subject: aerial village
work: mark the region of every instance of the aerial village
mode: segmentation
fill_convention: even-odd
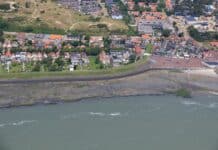
[[[88,70],[116,67],[133,63],[141,59],[148,59],[151,63],[151,67],[162,68],[183,68],[187,69],[204,68],[218,68],[218,40],[209,41],[205,44],[194,39],[188,34],[188,28],[191,26],[199,32],[218,32],[218,18],[214,14],[217,10],[218,1],[216,1],[209,5],[204,6],[203,14],[197,17],[192,14],[189,10],[185,11],[180,11],[180,9],[172,10],[176,7],[175,0],[154,0],[149,2],[145,1],[126,0],[120,1],[126,8],[126,14],[124,14],[122,9],[116,0],[103,0],[100,2],[96,0],[58,0],[58,3],[63,6],[85,14],[97,16],[101,10],[101,5],[98,3],[104,3],[107,8],[109,16],[114,19],[123,20],[127,14],[130,18],[131,26],[136,29],[136,34],[132,35],[118,34],[112,34],[105,36],[74,34],[70,33],[65,35],[15,32],[3,32],[4,39],[0,43],[0,61],[3,68],[8,72],[37,71],[61,71],[65,70],[72,71],[90,69]],[[164,6],[165,11],[162,10]]]

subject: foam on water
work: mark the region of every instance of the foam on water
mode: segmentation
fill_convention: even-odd
[[[89,112],[90,115],[97,116],[105,116],[107,114],[100,112]]]
[[[70,119],[74,119],[78,117],[78,116],[74,114],[70,114],[68,115],[63,115],[59,118],[62,120]]]
[[[13,122],[9,123],[5,123],[1,124],[0,125],[1,128],[7,126],[21,126],[25,124],[28,124],[36,122],[36,120],[22,120],[20,121]]]
[[[120,112],[116,112],[114,113],[110,113],[109,116],[120,116],[122,114]]]
[[[0,124],[0,127],[3,127],[7,124]]]
[[[157,111],[161,109],[161,107],[153,107],[155,108],[145,111],[148,112],[153,112]]]
[[[123,115],[119,112],[113,112],[109,113],[97,112],[90,112],[89,114],[93,116],[97,116],[104,117],[102,116],[113,117],[117,117]]]
[[[191,105],[202,105],[200,103],[193,101],[181,101],[182,104],[190,106]]]
[[[208,106],[208,108],[217,108],[218,107],[218,103],[210,103]]]
[[[109,113],[99,112],[88,112],[84,113],[72,114],[65,115],[61,115],[60,118],[62,120],[75,119],[79,117],[91,116],[94,117],[117,117],[123,115],[119,112],[113,112]]]
[[[212,102],[208,104],[203,104],[198,102],[192,101],[181,101],[181,103],[187,106],[199,106],[207,108],[218,108],[218,103],[214,102]]]

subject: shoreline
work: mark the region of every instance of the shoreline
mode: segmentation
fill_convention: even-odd
[[[218,95],[218,77],[213,77],[202,75],[191,74],[183,72],[174,72],[170,70],[160,70],[158,71],[151,71],[136,75],[124,78],[114,79],[109,80],[66,82],[49,82],[29,84],[24,82],[25,83],[13,84],[0,84],[1,91],[0,92],[0,109],[18,107],[22,107],[42,105],[49,105],[62,103],[75,102],[97,98],[97,99],[102,98],[120,97],[131,96],[152,95],[156,96],[169,95],[176,95],[175,91],[179,89],[184,88],[191,92],[193,97],[197,95]]]
[[[204,93],[198,94],[196,94],[196,93],[189,98],[185,98],[180,96],[176,96],[176,94],[174,93],[168,93],[146,94],[129,95],[110,96],[106,97],[92,97],[82,98],[70,101],[58,100],[55,101],[51,100],[51,101],[49,100],[43,101],[39,103],[34,103],[26,105],[20,105],[14,106],[16,105],[9,106],[11,105],[5,106],[0,106],[0,110],[6,109],[21,108],[31,107],[40,106],[44,106],[57,105],[70,103],[74,103],[84,101],[96,101],[100,99],[105,99],[116,98],[123,97],[121,98],[129,97],[146,96],[172,96],[179,97],[185,99],[192,99],[193,97],[202,95],[205,96],[207,95],[218,96],[218,92],[209,91]]]
[[[70,103],[74,103],[84,101],[90,101],[94,100],[93,101],[97,99],[97,100],[102,99],[118,98],[121,97],[131,97],[135,96],[133,97],[142,96],[162,96],[173,95],[175,94],[170,94],[164,93],[162,94],[147,94],[131,95],[123,95],[117,96],[101,97],[92,97],[82,98],[70,101],[59,100],[53,101],[54,100],[48,101],[50,100],[43,101],[39,103],[35,103],[27,105],[23,105],[11,106],[7,105],[9,106],[0,106],[0,110],[3,109],[20,108],[25,107],[23,108],[28,107],[41,106],[54,105],[65,104]]]

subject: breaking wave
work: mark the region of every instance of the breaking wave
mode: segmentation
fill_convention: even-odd
[[[200,103],[193,101],[181,101],[182,104],[190,106],[191,105],[202,105]]]
[[[218,103],[214,102],[207,104],[203,104],[198,102],[192,101],[181,101],[181,103],[187,106],[199,106],[209,108],[218,108]]]
[[[95,116],[105,116],[107,114],[100,112],[91,112],[88,114]]]
[[[109,113],[99,112],[85,112],[87,113],[72,114],[64,115],[60,116],[61,121],[62,120],[75,119],[81,117],[87,116],[98,117],[118,117],[126,114],[122,114],[119,112],[113,112]]]
[[[114,113],[110,113],[109,116],[120,116],[122,114],[120,112],[116,112]]]
[[[100,112],[90,112],[89,114],[93,116],[98,116],[103,117],[104,116],[113,117],[117,117],[123,115],[119,112],[106,113]]]
[[[74,114],[70,114],[68,115],[64,115],[60,117],[62,119],[60,120],[73,119],[78,117],[78,116]]]
[[[0,127],[11,126],[21,126],[25,124],[30,124],[36,122],[36,120],[23,120],[15,122],[7,123],[0,124]]]
[[[218,107],[218,103],[211,103],[207,106],[210,108],[217,108]]]

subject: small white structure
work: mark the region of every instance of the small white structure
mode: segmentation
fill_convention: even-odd
[[[112,19],[122,20],[123,18],[123,16],[121,15],[112,15]]]

